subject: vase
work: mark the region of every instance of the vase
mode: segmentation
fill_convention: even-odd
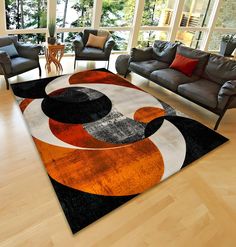
[[[221,55],[226,56],[231,56],[231,55],[236,47],[236,42],[229,42],[221,41],[220,52]]]
[[[54,45],[56,42],[56,38],[54,37],[48,37],[48,41],[47,39],[48,44]]]

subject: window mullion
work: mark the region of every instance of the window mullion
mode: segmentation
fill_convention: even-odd
[[[134,16],[132,27],[132,29],[130,33],[130,35],[128,47],[128,51],[132,48],[136,46],[137,45],[138,37],[142,21],[142,16],[144,8],[145,2],[145,0],[136,0]]]
[[[171,28],[168,39],[172,42],[174,42],[176,38],[177,32],[180,25],[180,23],[182,16],[184,5],[185,1],[183,0],[177,0],[175,4],[174,10],[173,12],[173,16],[171,20],[170,28]]]
[[[201,48],[202,50],[207,51],[208,49],[209,44],[210,40],[211,37],[215,27],[218,15],[221,5],[223,1],[224,0],[216,0],[212,10],[212,12],[209,20],[208,27],[209,28],[207,33],[205,34],[203,42],[202,42],[203,44]]]
[[[97,29],[100,27],[101,18],[102,12],[102,0],[94,0],[93,12],[92,23],[92,28]]]
[[[0,1],[0,35],[6,35],[6,18],[5,5],[5,1]]]

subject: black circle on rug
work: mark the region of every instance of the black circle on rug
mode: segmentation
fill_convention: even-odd
[[[145,130],[145,137],[147,138],[154,134],[162,125],[164,121],[165,117],[161,117],[154,119],[147,124]]]
[[[87,123],[96,121],[102,118],[108,114],[111,110],[112,104],[110,100],[107,96],[100,92],[93,89],[81,87],[70,87],[56,90],[49,94],[42,102],[41,106],[43,111],[48,117],[60,122],[66,123],[79,124]]]

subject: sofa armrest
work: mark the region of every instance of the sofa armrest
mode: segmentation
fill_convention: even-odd
[[[84,47],[84,44],[81,36],[80,34],[76,36],[73,42],[74,50],[75,50],[75,54],[77,55],[81,52]]]
[[[130,62],[135,62],[148,60],[152,60],[153,58],[153,48],[151,47],[149,47],[145,49],[141,49],[133,48],[131,49],[130,58]]]
[[[43,47],[39,45],[35,45],[25,44],[17,43],[16,46],[16,48],[19,54],[19,56],[27,58],[38,61],[39,59],[39,55],[42,48]]]
[[[220,90],[218,94],[218,108],[223,109],[225,107],[229,100],[231,96],[236,96],[236,80],[230,80],[226,82],[225,82],[220,89]]]
[[[0,51],[0,73],[3,74],[10,74],[11,72],[11,61],[9,56],[6,52],[2,51]]]
[[[114,42],[113,38],[110,37],[106,42],[104,46],[104,48],[105,56],[108,57],[110,56],[111,51],[115,44],[115,40]]]

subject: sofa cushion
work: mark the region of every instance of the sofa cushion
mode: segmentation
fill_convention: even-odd
[[[211,54],[208,62],[205,69],[203,76],[204,78],[218,83],[221,85],[225,84],[223,83],[229,80],[235,80],[236,78],[236,61],[228,59],[219,55]]]
[[[38,67],[38,62],[34,60],[26,58],[20,57],[14,57],[16,58],[12,58],[11,61],[12,70],[14,74],[18,74],[28,71],[30,69],[32,69]]]
[[[164,69],[152,72],[149,78],[158,84],[159,84],[173,91],[177,91],[177,87],[181,84],[188,83],[199,79],[199,77],[195,75],[193,75],[190,77],[189,77],[178,71],[170,68],[166,68],[168,69]]]
[[[192,76],[193,72],[197,65],[199,60],[197,59],[192,59],[181,55],[177,53],[174,60],[170,66],[170,68],[175,69],[183,73],[188,76]]]
[[[144,76],[150,77],[150,74],[154,71],[156,70],[168,68],[170,66],[166,63],[155,60],[148,60],[146,61],[136,62],[132,62],[130,63],[129,68],[133,71]]]
[[[200,79],[200,80],[185,84],[179,86],[177,90],[180,94],[194,101],[202,104],[212,108],[216,108],[218,100],[217,102],[218,93],[221,87],[220,85],[214,82],[204,79]]]
[[[198,59],[199,61],[193,73],[199,76],[201,76],[202,75],[208,60],[210,54],[203,51],[194,49],[187,47],[181,45],[177,47],[177,53],[181,54],[180,55],[194,59]]]
[[[174,59],[176,52],[176,51],[178,44],[176,43],[172,43],[167,41],[163,41],[157,40],[154,42],[153,49],[153,58],[158,60],[159,61],[166,63],[171,64]]]

